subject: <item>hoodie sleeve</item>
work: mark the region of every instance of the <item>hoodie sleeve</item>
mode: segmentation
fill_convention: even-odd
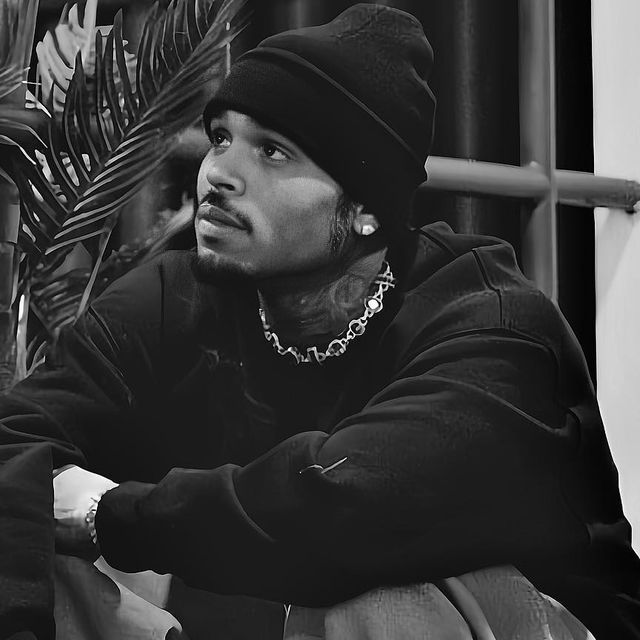
[[[519,558],[563,553],[587,543],[586,530],[566,506],[558,481],[558,469],[577,452],[582,427],[576,413],[558,398],[558,368],[553,353],[545,346],[512,332],[497,330],[458,335],[423,350],[358,413],[343,420],[331,433],[302,431],[243,468],[231,464],[210,470],[173,469],[157,486],[126,482],[103,496],[96,516],[100,548],[109,563],[125,571],[153,570],[174,573],[193,586],[223,593],[239,593],[311,606],[329,605],[381,584],[404,583],[459,574],[482,566],[517,562]],[[583,419],[588,420],[594,397],[585,389]]]
[[[73,326],[63,329],[56,346],[47,356],[45,363],[37,368],[34,373],[0,396],[0,453],[13,447],[37,443],[49,443],[52,447],[54,468],[69,464],[96,467],[96,461],[108,459],[118,438],[123,416],[133,407],[144,385],[153,384],[154,374],[150,362],[158,344],[161,319],[161,280],[158,265],[148,265],[126,275],[111,286]]]

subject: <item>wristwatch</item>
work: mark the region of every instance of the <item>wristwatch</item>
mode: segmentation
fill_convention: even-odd
[[[85,521],[89,535],[94,545],[98,545],[95,523],[95,519],[98,505],[103,493],[98,495],[94,495],[90,497],[90,504],[85,516]]]

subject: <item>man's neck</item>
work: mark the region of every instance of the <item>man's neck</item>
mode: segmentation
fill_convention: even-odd
[[[261,302],[270,326],[278,335],[283,344],[303,347],[326,344],[346,330],[350,321],[363,313],[365,299],[369,294],[373,282],[380,270],[385,254],[385,248],[358,258],[344,268],[341,273],[330,272],[276,279],[260,283],[259,290]]]

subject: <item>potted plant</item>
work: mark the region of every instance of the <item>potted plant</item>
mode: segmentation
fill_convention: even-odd
[[[247,22],[248,12],[245,0],[157,0],[148,12],[136,53],[128,52],[122,31],[122,14],[119,10],[111,28],[95,27],[97,0],[86,0],[82,18],[78,6],[66,7],[58,26],[37,46],[39,91],[28,92],[25,85],[39,0],[0,0],[0,93],[0,209],[0,329],[2,333],[0,388],[27,375],[62,328],[80,315],[98,289],[133,258],[125,255],[105,264],[105,248],[123,205],[129,201],[171,152],[177,134],[196,121],[228,67],[229,43]],[[62,272],[60,267],[80,244],[90,257],[90,268]],[[30,315],[37,317],[39,331],[27,331]]]

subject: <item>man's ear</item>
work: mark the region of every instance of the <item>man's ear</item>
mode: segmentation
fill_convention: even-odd
[[[364,213],[361,207],[353,220],[353,228],[356,234],[363,236],[369,236],[375,233],[379,229],[380,225],[376,217],[372,214]]]

